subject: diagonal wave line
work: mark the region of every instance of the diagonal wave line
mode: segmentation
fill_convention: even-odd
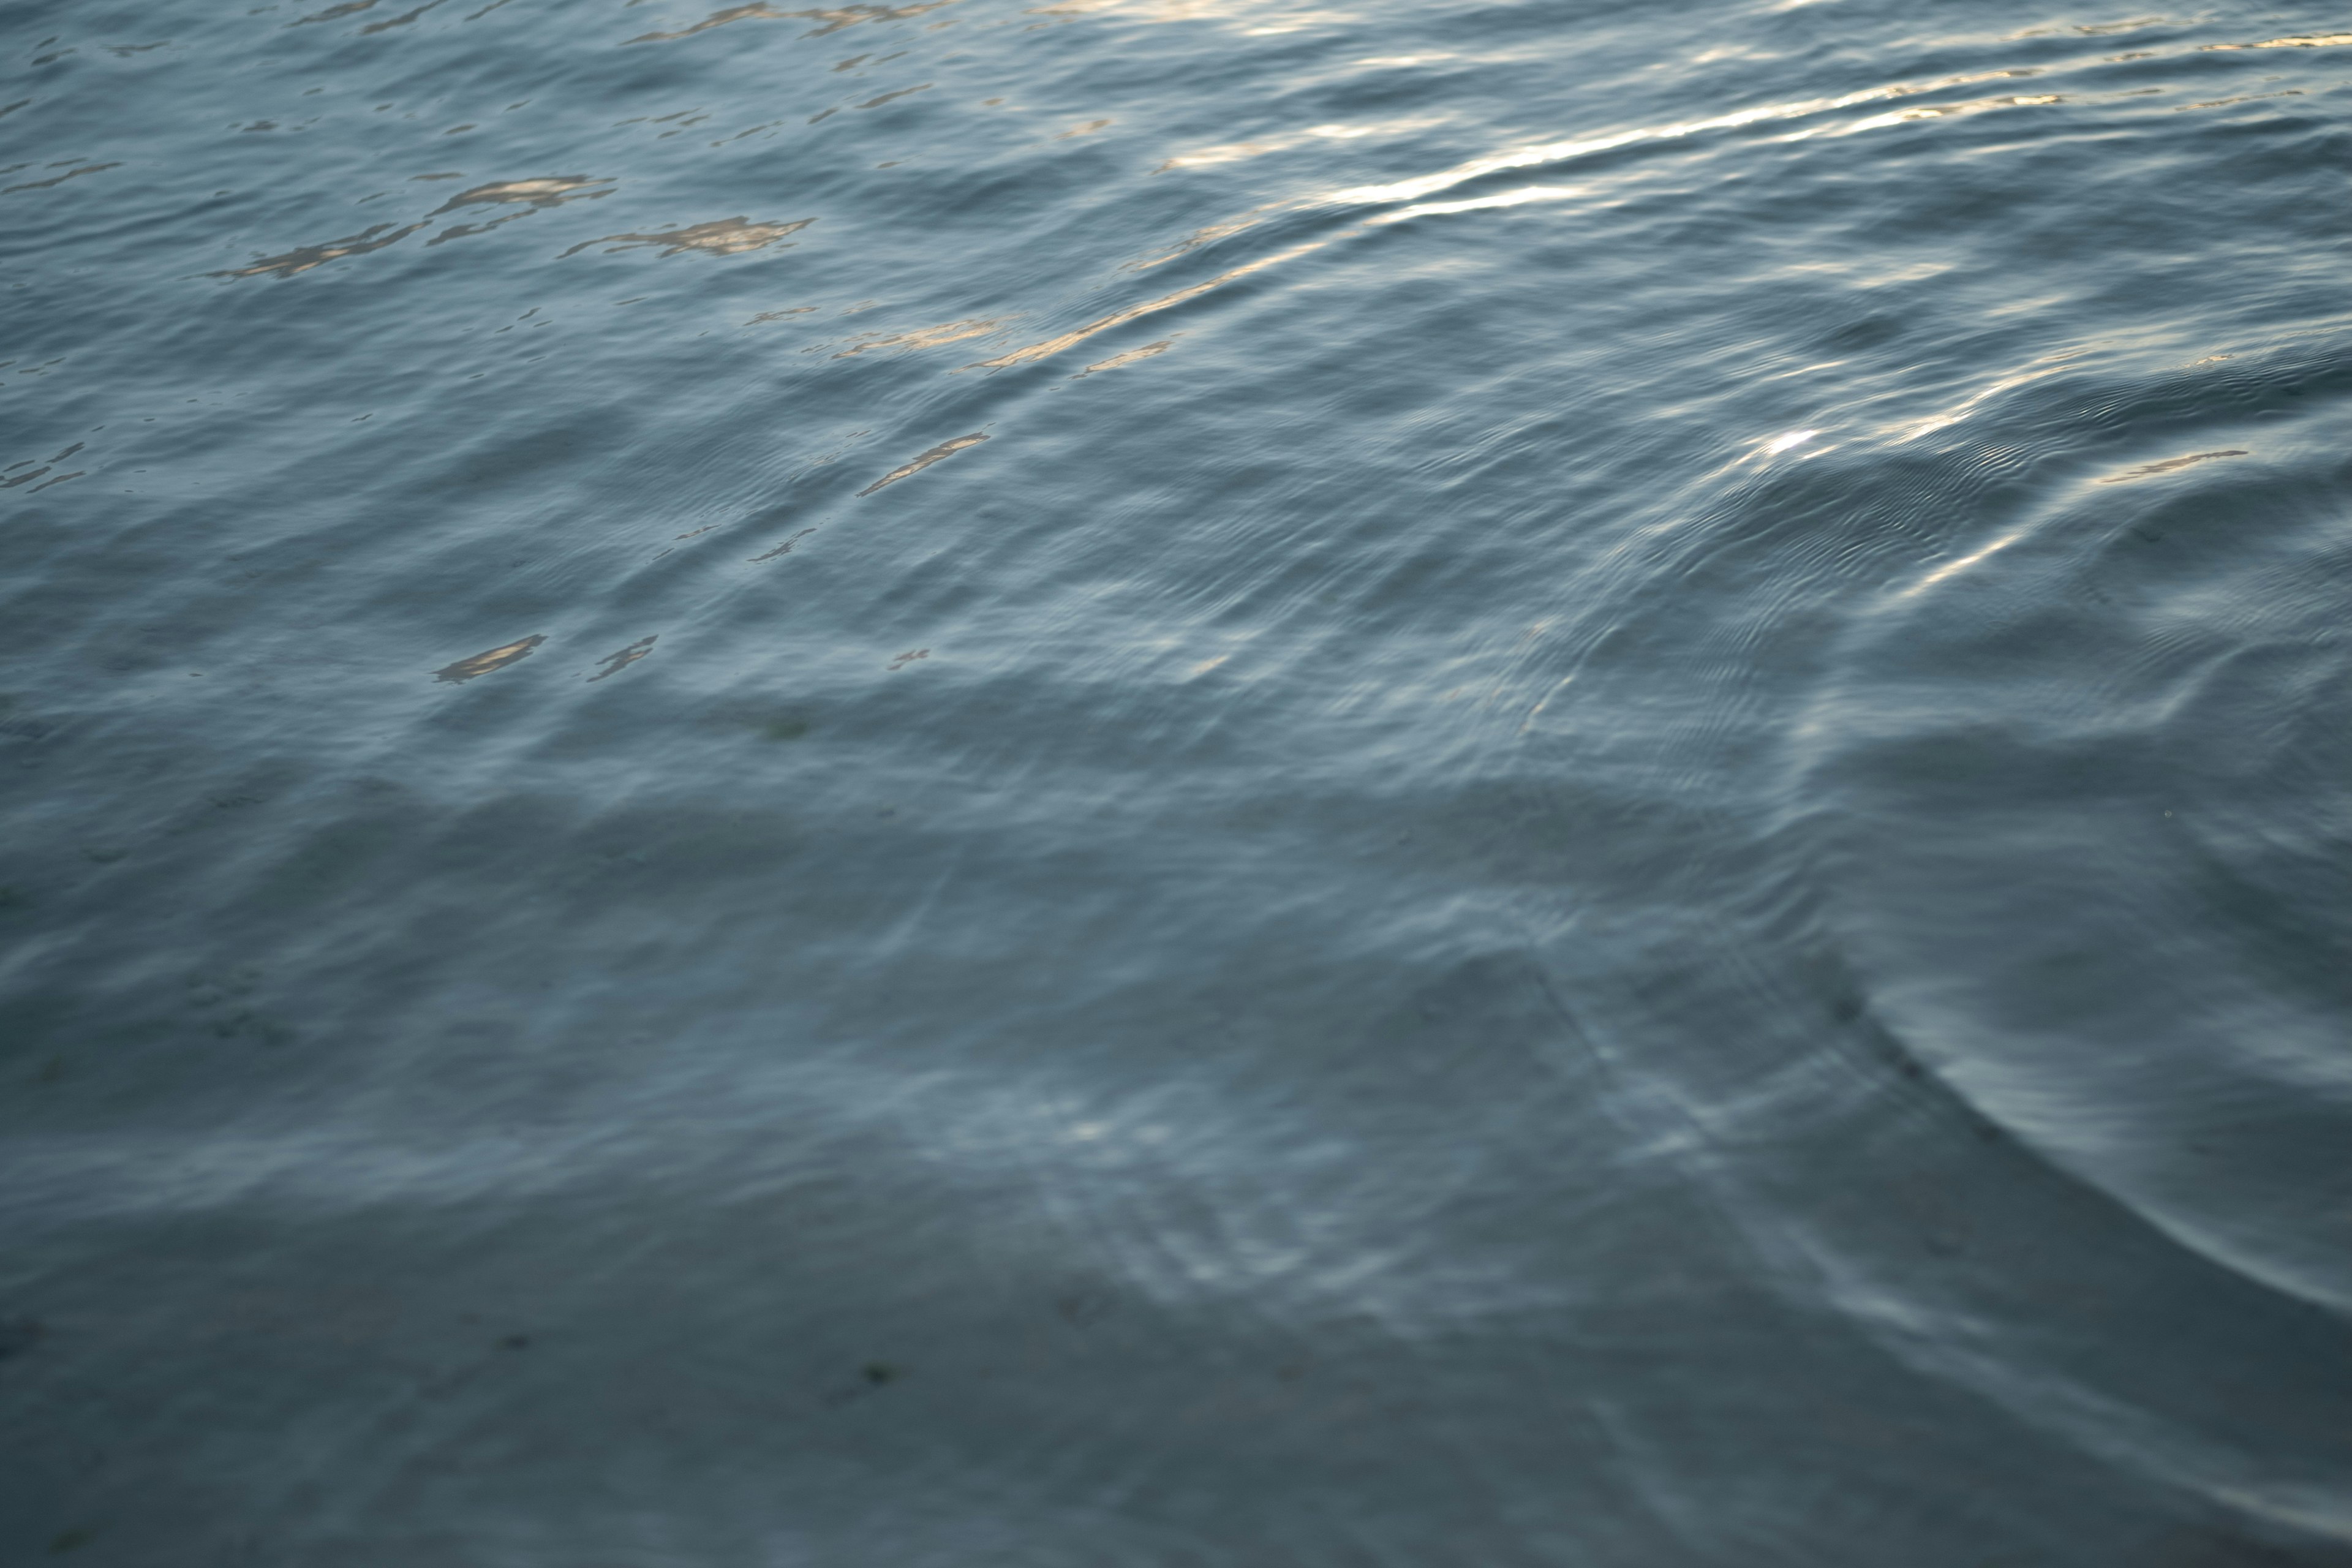
[[[1204,281],[1105,316],[1065,333],[966,368],[998,370],[1050,357],[1103,331],[1198,297],[1239,278],[1276,265],[1332,243],[1328,239],[1307,242],[1231,269]]]

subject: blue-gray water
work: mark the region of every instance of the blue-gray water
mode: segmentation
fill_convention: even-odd
[[[0,17],[0,1561],[192,1568],[1301,1567],[2187,1568],[2352,1563],[2352,21],[2339,5],[1914,1],[934,0],[814,9],[693,0],[359,0],[314,5],[16,0]]]

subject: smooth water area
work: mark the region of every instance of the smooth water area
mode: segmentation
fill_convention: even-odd
[[[315,0],[270,5],[17,0],[0,12],[0,1560],[191,1568],[1406,1565],[2200,1568],[2352,1561],[2352,17],[2318,2],[2150,14],[2070,0],[1101,0],[719,5],[711,0]]]

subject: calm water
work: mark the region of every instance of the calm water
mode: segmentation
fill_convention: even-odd
[[[258,6],[15,0],[0,16],[5,669],[0,739],[0,1560],[193,1568],[1258,1567],[2213,1568],[2352,1560],[2352,20],[2319,2],[2152,14],[2057,0],[1407,4],[1405,0],[936,0],[815,9],[689,0],[370,0]]]

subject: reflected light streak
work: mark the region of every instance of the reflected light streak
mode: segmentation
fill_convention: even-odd
[[[2352,33],[2294,36],[2249,44],[2216,44],[2200,46],[2205,51],[2226,51],[2257,49],[2320,47],[2352,46]]]
[[[1439,174],[1388,184],[1350,187],[1331,193],[1323,200],[1339,205],[1412,202],[1494,173],[1548,164],[1646,142],[1673,140],[1710,131],[1730,129],[1912,96],[1942,88],[2022,74],[2004,68],[1916,84],[1892,84],[1844,95],[1764,106],[1708,118],[1598,136],[1549,142],[1473,160]]]
[[[1982,112],[2005,108],[2054,105],[2065,100],[2059,94],[2002,96],[1959,103],[1917,106],[1882,113],[1841,125],[1810,129],[1789,133],[1780,140],[1793,142],[1822,136],[1846,136],[1912,122]]]
[[[2003,535],[1974,552],[1933,571],[1898,596],[1906,599],[1915,597],[2004,550],[2026,536],[2028,530],[2019,529]]]
[[[1537,201],[1567,199],[1583,194],[1578,186],[1530,185],[1490,196],[1430,203],[1422,199],[1496,173],[1554,163],[1634,144],[1805,116],[1861,104],[1891,100],[1966,83],[2034,74],[2018,69],[1996,69],[1919,83],[1892,84],[1843,95],[1769,105],[1707,118],[1597,136],[1550,142],[1468,161],[1438,174],[1385,184],[1348,187],[1298,202],[1296,206],[1408,204],[1399,210],[1366,218],[1364,228],[1416,217],[1512,206]],[[1045,359],[1105,331],[1198,297],[1243,276],[1286,262],[1331,243],[1328,238],[1296,246],[1192,286],[1099,318],[1073,331],[964,368],[996,370]],[[1261,141],[1206,148],[1169,161],[1161,169],[1220,163],[1277,150],[1312,137],[1350,137],[1392,127],[1353,128],[1327,124]],[[1168,254],[1129,268],[1154,266],[1206,241],[1255,226],[1246,218],[1198,232]],[[2003,99],[1977,104],[1927,107],[1916,112],[1927,118],[1982,107],[2050,100]],[[1881,116],[1841,131],[1870,129],[1907,116]]]
[[[1154,172],[1221,164],[1284,151],[1314,142],[1357,140],[1375,135],[1424,129],[1442,122],[1444,117],[1426,116],[1359,125],[1327,123],[1239,142],[1223,143],[1176,155],[1164,162]]]
[[[1366,226],[1391,224],[1419,216],[1509,207],[1535,202],[1566,199],[1582,195],[1582,187],[1566,186],[1531,185],[1489,196],[1448,202],[1418,204],[1367,219]]]
[[[1050,357],[1097,333],[1198,297],[1238,278],[1275,266],[1328,245],[1328,239],[1299,245],[1227,271],[1204,281],[1111,314],[1055,337],[965,368],[998,370]]]

